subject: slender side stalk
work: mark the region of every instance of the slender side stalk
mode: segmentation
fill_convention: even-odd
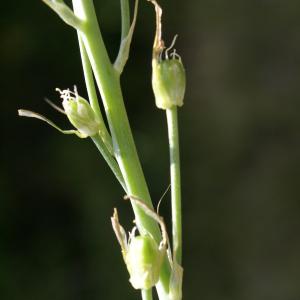
[[[108,151],[99,135],[98,135],[91,137],[91,138],[100,152],[111,169],[113,173],[116,177],[124,190],[126,193],[126,185],[123,177],[119,167],[116,161],[111,155]]]
[[[112,139],[105,125],[100,108],[97,95],[91,66],[82,40],[78,34],[79,45],[81,58],[83,67],[84,76],[88,94],[89,101],[91,105],[92,108],[97,116],[99,120],[99,123],[101,126],[99,133],[105,145],[112,156],[114,156],[112,144]]]
[[[143,200],[147,204],[152,207],[151,199],[137,153],[126,112],[120,85],[120,79],[110,61],[101,35],[92,0],[73,0],[74,12],[82,21],[82,25],[79,33],[84,43],[104,105],[113,141],[114,152],[122,173],[126,186],[127,193],[135,196]],[[157,224],[132,202],[138,228],[142,234],[149,232],[156,240],[159,243],[161,239],[161,235]],[[162,269],[160,279],[163,286],[163,290],[167,295],[170,275],[170,267],[165,263]]]
[[[100,108],[97,95],[93,77],[92,71],[84,45],[82,39],[81,39],[79,34],[78,33],[78,37],[80,53],[83,69],[85,82],[86,84],[89,100],[92,108],[97,116],[102,122],[104,125],[104,123]]]
[[[121,10],[121,15],[122,19],[121,20],[121,42],[125,39],[129,31],[130,25],[130,18],[129,1],[127,0],[120,0]]]
[[[142,300],[150,300],[154,299],[152,297],[152,288],[147,290],[143,290],[141,291],[142,295]]]
[[[171,194],[172,216],[172,227],[173,249],[173,256],[175,257],[178,264],[181,264],[182,256],[182,228],[181,205],[181,190],[180,161],[179,142],[178,125],[177,106],[175,106],[170,109],[166,110],[168,129],[169,142],[170,160],[171,187]]]

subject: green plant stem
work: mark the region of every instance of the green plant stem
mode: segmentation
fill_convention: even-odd
[[[113,150],[112,143],[112,139],[105,125],[100,108],[99,104],[93,76],[92,70],[86,51],[83,43],[81,38],[78,33],[78,38],[81,58],[83,67],[84,76],[88,94],[89,100],[92,108],[97,116],[99,120],[99,124],[101,125],[100,131],[100,135],[104,143],[111,155],[114,155]]]
[[[152,288],[151,288],[147,290],[143,290],[141,291],[142,295],[142,300],[152,300]]]
[[[85,80],[88,94],[91,105],[95,113],[98,117],[102,125],[101,130],[102,136],[98,135],[91,138],[100,152],[116,177],[126,193],[126,186],[118,164],[112,156],[112,141],[110,136],[106,128],[101,112],[99,105],[96,91],[91,67],[82,40],[78,34],[79,45],[84,75]]]
[[[104,144],[100,136],[98,135],[92,137],[91,138],[98,149],[102,155],[114,174],[124,190],[126,193],[126,185],[123,177],[119,167],[116,161],[111,155]]]
[[[171,108],[166,110],[169,142],[170,160],[171,189],[171,195],[172,217],[172,229],[173,251],[173,255],[176,260],[178,264],[181,264],[182,258],[182,228],[181,205],[181,187],[180,164],[179,139],[178,129],[178,125],[177,106]]]
[[[120,0],[121,10],[121,42],[125,39],[129,31],[130,25],[130,16],[129,1],[127,0]]]
[[[95,77],[103,102],[113,141],[114,152],[122,173],[126,186],[127,193],[135,196],[141,199],[151,207],[153,207],[148,189],[140,163],[135,146],[125,108],[120,83],[120,79],[110,61],[101,35],[92,0],[73,0],[74,11],[76,16],[82,20],[82,25],[79,33],[81,37],[88,55]],[[142,210],[132,203],[135,215],[136,223],[141,233],[144,234],[149,232],[156,240],[159,244],[161,236],[157,223],[145,214]],[[170,268],[166,262],[162,269],[160,279],[163,288],[162,291],[167,295],[170,275]]]
[[[102,38],[95,14],[93,3],[91,0],[73,0],[75,13],[85,21],[83,25],[83,32],[79,32],[83,41],[94,72],[97,84],[100,90],[112,136],[115,155],[121,169],[127,187],[128,193],[140,198],[148,204],[152,206],[149,193],[141,167],[137,154],[124,105],[119,79],[108,57]],[[155,237],[160,239],[160,236],[157,224],[146,216],[140,209],[137,209],[137,224],[142,232],[149,232],[153,231]]]
[[[104,123],[99,104],[93,77],[92,71],[83,42],[78,33],[78,37],[80,53],[83,68],[84,76],[86,84],[88,95],[91,106],[95,113],[102,122]]]

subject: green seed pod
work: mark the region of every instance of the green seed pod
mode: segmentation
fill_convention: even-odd
[[[186,79],[185,70],[182,63],[181,59],[173,58],[159,61],[158,59],[154,58],[152,61],[152,85],[155,97],[156,106],[161,109],[168,109],[174,106],[182,106],[185,92],[186,83]]]
[[[144,236],[139,236],[133,237],[129,243],[127,251],[124,256],[125,261],[130,275],[130,281],[132,285],[135,289],[148,289],[154,286],[158,282],[165,249],[160,250],[154,239],[148,235]]]
[[[159,247],[151,235],[147,234],[142,236],[135,236],[136,228],[135,226],[129,235],[128,242],[126,232],[119,222],[117,210],[114,208],[114,213],[111,219],[114,232],[121,247],[123,257],[129,273],[132,286],[136,289],[149,289],[155,285],[158,282],[161,268],[164,257],[167,253],[169,258],[169,252],[167,249],[169,246],[165,225],[161,217],[151,208],[150,208],[139,199],[132,196],[125,197],[133,201],[151,217],[160,224],[162,231],[162,240]]]
[[[100,123],[96,115],[90,105],[88,101],[81,97],[76,94],[74,95],[77,97],[73,97],[66,93],[63,96],[63,100],[62,104],[65,112],[68,118],[71,123],[82,135],[87,136],[92,136],[98,133],[100,129]]]

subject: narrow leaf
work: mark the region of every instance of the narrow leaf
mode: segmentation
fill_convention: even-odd
[[[121,43],[118,55],[114,64],[114,67],[119,74],[121,74],[128,59],[129,55],[130,47],[134,30],[136,22],[137,17],[138,5],[138,0],[136,0],[135,3],[133,20],[128,33],[126,37],[121,41]]]
[[[79,131],[75,130],[63,130],[50,120],[42,115],[28,110],[20,109],[19,108],[18,113],[19,116],[28,117],[39,119],[47,123],[54,128],[60,132],[64,134],[74,134],[81,138],[85,138],[86,136],[80,133]]]
[[[73,27],[78,30],[80,30],[82,22],[66,4],[61,0],[42,0],[45,4],[49,6],[52,10],[56,12],[61,19],[67,24]]]

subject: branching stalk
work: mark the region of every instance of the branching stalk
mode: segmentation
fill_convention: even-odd
[[[100,31],[94,7],[93,0],[72,0],[74,12],[61,0],[42,0],[49,6],[68,24],[77,30],[84,73],[90,104],[82,98],[73,99],[65,103],[65,110],[76,106],[80,102],[91,115],[96,115],[95,120],[100,120],[99,134],[94,134],[94,128],[98,129],[98,122],[82,123],[81,119],[74,115],[67,115],[71,123],[86,135],[81,137],[90,136],[126,192],[131,198],[142,199],[149,211],[152,211],[153,207],[131,131],[124,104],[120,83],[120,76],[128,59],[131,41],[137,16],[138,0],[136,0],[132,22],[130,22],[129,0],[120,0],[122,17],[122,28],[120,49],[114,65],[110,60]],[[170,61],[166,51],[166,61],[161,61],[161,54],[165,47],[161,35],[161,17],[162,11],[156,0],[148,0],[154,4],[156,12],[156,33],[153,50],[153,71],[152,82],[157,106],[166,110],[168,127],[170,158],[172,219],[173,257],[166,258],[161,269],[159,281],[156,286],[160,300],[181,300],[182,269],[181,265],[182,255],[182,237],[180,171],[180,163],[177,112],[177,106],[182,106],[185,87],[185,73],[180,56],[174,53]],[[149,234],[160,244],[162,237],[157,222],[146,213],[135,201],[131,201],[134,211],[136,224],[141,235]],[[74,133],[78,135],[77,131],[63,131],[50,121],[44,117],[28,111],[20,110],[21,115],[39,118],[53,126],[64,133]],[[95,87],[94,78],[100,93],[109,127],[108,132],[102,116]],[[142,291],[142,300],[152,300],[152,289]],[[89,127],[85,128],[87,123]]]
[[[101,35],[92,0],[73,0],[74,14],[83,21],[79,35],[83,42],[89,58],[95,77],[103,102],[112,137],[115,156],[120,167],[125,182],[127,193],[142,199],[151,207],[153,207],[148,189],[136,150],[125,108],[121,90],[119,76],[110,61]],[[142,234],[149,232],[156,240],[159,243],[161,239],[161,235],[157,224],[139,208],[132,202],[135,215],[136,223],[139,229]],[[162,269],[160,278],[164,292],[167,294],[170,275],[169,266],[165,263]]]
[[[151,203],[149,193],[137,154],[124,105],[119,78],[115,72],[109,59],[105,48],[96,17],[92,0],[73,0],[75,14],[86,20],[84,24],[84,29],[80,34],[88,54],[96,80],[99,89],[102,97],[109,125],[112,136],[115,156],[119,164],[127,187],[128,193],[135,195],[142,199],[147,203]],[[140,227],[142,232],[149,231],[153,231],[155,237],[160,238],[158,227],[155,223],[138,210],[137,226]]]

